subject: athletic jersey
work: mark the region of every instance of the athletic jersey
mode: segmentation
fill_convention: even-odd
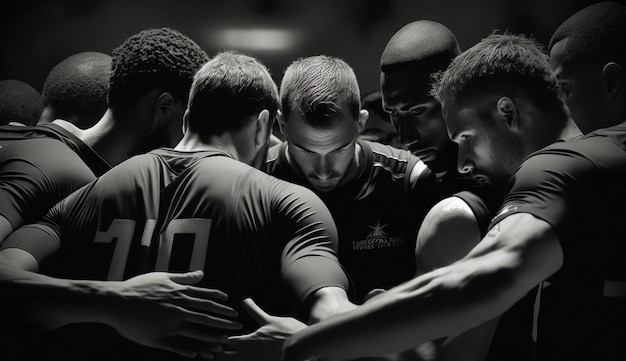
[[[14,229],[21,225],[38,219],[55,204],[73,191],[110,169],[110,166],[89,147],[63,128],[54,124],[47,124],[36,126],[0,126],[0,214],[10,222]]]
[[[258,327],[240,307],[241,298],[249,296],[270,312],[279,313],[292,312],[294,303],[303,301],[320,287],[335,286],[347,289],[347,279],[336,258],[337,235],[331,216],[321,201],[309,190],[277,179],[218,152],[181,152],[169,149],[159,149],[146,154],[131,158],[69,196],[50,210],[43,221],[23,227],[8,238],[1,248],[17,247],[29,251],[41,263],[41,272],[58,277],[119,280],[152,270],[176,272],[203,269],[206,277],[197,285],[219,289],[229,294],[229,303],[240,312],[247,332]],[[57,256],[52,263],[43,261],[58,248]],[[90,332],[107,333],[99,326]],[[111,341],[128,345],[124,340]]]
[[[556,143],[533,154],[525,160],[510,181],[510,190],[503,205],[494,219],[492,225],[513,213],[528,213],[549,223],[556,232],[564,254],[564,265],[539,286],[533,336],[536,340],[536,360],[626,360],[626,259],[626,134],[626,123],[595,132],[576,140]]]
[[[354,302],[360,303],[369,291],[376,288],[388,289],[413,277],[416,269],[414,253],[417,230],[427,210],[433,205],[435,193],[432,189],[436,183],[434,175],[421,160],[409,152],[378,143],[358,140],[363,156],[357,178],[348,184],[341,186],[330,192],[315,192],[328,207],[335,221],[339,235],[339,260],[346,269],[352,281],[353,291],[351,295]],[[268,173],[287,181],[311,187],[303,176],[289,164],[287,156],[287,142],[271,148],[266,165]]]

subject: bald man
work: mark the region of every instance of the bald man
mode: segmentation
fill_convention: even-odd
[[[440,201],[427,214],[418,232],[415,252],[416,258],[416,276],[441,267],[446,266],[460,259],[484,237],[488,226],[501,200],[499,193],[493,186],[475,179],[461,169],[457,170],[457,159],[458,145],[449,138],[439,102],[430,93],[432,74],[444,71],[454,58],[461,53],[460,47],[452,31],[444,25],[430,20],[419,20],[407,24],[398,30],[387,43],[380,60],[381,71],[380,82],[383,106],[400,135],[401,142],[414,154],[420,157],[438,176]],[[438,352],[445,359],[467,358],[486,359],[491,341],[497,322],[495,321],[464,334],[448,338]],[[507,329],[502,326],[496,333],[496,342],[489,357],[494,360],[503,348],[509,349],[507,339],[525,337],[514,333],[515,328]],[[506,314],[506,319],[515,316]],[[527,303],[532,301],[529,295]]]
[[[39,119],[39,123],[50,123],[56,119],[63,119],[73,124],[80,129],[86,129],[96,124],[107,110],[107,98],[109,87],[109,79],[111,72],[111,56],[100,52],[87,51],[72,55],[63,60],[52,69],[47,77],[42,90],[43,110]]]
[[[589,6],[577,12],[560,25],[554,33],[549,43],[551,65],[564,94],[573,119],[584,134],[598,129],[616,125],[626,120],[626,92],[625,88],[626,54],[626,6],[616,2],[601,2]]]

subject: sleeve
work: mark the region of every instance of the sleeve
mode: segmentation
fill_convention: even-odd
[[[493,211],[480,195],[470,191],[462,191],[454,194],[454,195],[464,201],[470,208],[476,219],[480,232],[482,236],[486,235],[487,230],[493,215]]]
[[[306,188],[284,182],[280,182],[286,190],[278,194],[278,210],[281,224],[294,226],[281,227],[288,241],[282,252],[282,263],[281,267],[283,279],[295,294],[298,300],[302,302],[310,295],[321,288],[332,286],[343,288],[347,291],[349,286],[348,278],[336,255],[338,238],[336,227],[328,209],[316,195]]]
[[[510,188],[504,202],[491,222],[490,228],[509,215],[517,213],[528,213],[550,224],[560,235],[564,229],[572,227],[579,227],[573,219],[572,215],[584,201],[590,189],[597,180],[593,178],[598,175],[595,166],[586,158],[574,152],[553,150],[554,151],[538,153],[526,159],[511,179],[509,184]]]
[[[55,140],[47,140],[32,144],[32,149],[28,149],[29,152],[40,152],[34,157],[15,157],[3,164],[0,170],[0,212],[11,224],[14,230],[25,223],[33,222],[41,217],[56,203],[75,190],[95,178],[94,174],[84,163],[79,156],[62,143]]]
[[[35,223],[22,226],[9,235],[1,246],[0,249],[11,248],[18,248],[26,251],[33,255],[40,265],[51,257],[55,255],[60,248],[63,236],[62,232],[64,224],[75,204],[79,204],[85,200],[85,196],[96,181],[92,181],[59,202]]]

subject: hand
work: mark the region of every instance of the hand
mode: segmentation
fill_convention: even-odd
[[[215,356],[215,360],[222,361],[238,361],[251,360],[280,361],[282,356],[282,347],[284,340],[296,332],[306,327],[305,324],[293,318],[273,316],[267,314],[249,298],[242,301],[242,306],[261,327],[254,332],[246,335],[236,336],[231,336],[224,347],[224,352]]]
[[[227,341],[225,330],[238,330],[242,325],[238,322],[224,318],[234,318],[238,316],[235,310],[223,304],[228,298],[222,291],[191,286],[201,280],[203,276],[202,270],[180,274],[153,272],[137,276],[126,281],[112,283],[118,286],[113,291],[120,299],[112,305],[115,317],[111,323],[122,336],[143,345],[163,349],[187,357],[195,357],[199,352],[206,353],[222,351],[222,344]]]

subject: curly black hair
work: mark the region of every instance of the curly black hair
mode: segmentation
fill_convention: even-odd
[[[194,75],[209,58],[205,51],[195,42],[178,31],[168,28],[144,30],[130,37],[112,52],[112,70],[108,100],[110,109],[115,113],[124,112],[140,98],[151,90],[156,88],[171,93],[173,97],[186,103]]]

